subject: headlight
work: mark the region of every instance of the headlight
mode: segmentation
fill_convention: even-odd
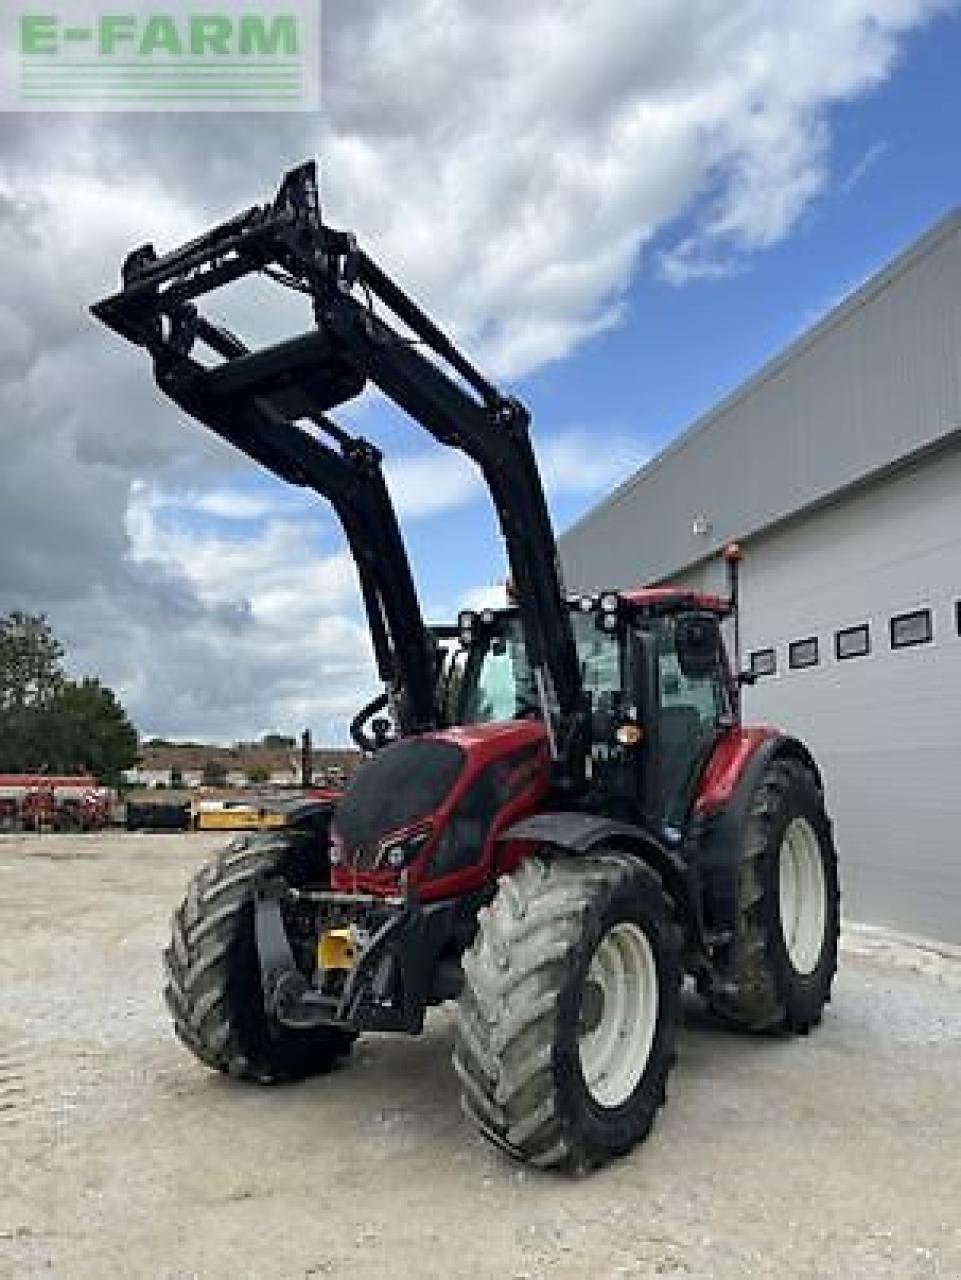
[[[428,826],[397,839],[386,839],[380,843],[375,864],[376,868],[398,870],[407,866],[415,859],[430,838],[433,829]]]
[[[472,644],[477,616],[473,611],[462,611],[458,616],[458,624],[459,638],[461,643],[465,648],[469,648]]]

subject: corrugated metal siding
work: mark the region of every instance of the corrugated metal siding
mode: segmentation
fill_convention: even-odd
[[[743,565],[741,620],[746,664],[750,649],[776,647],[779,673],[745,690],[745,720],[772,722],[807,741],[823,771],[840,854],[847,916],[961,943],[961,791],[961,641],[956,610],[961,597],[961,444],[849,499],[748,544]],[[933,612],[933,642],[893,651],[890,644],[890,618],[924,607]],[[870,625],[871,654],[838,662],[833,645],[836,630],[866,622]],[[788,643],[814,636],[819,639],[820,663],[810,669],[789,670]]]
[[[575,588],[602,584],[623,586],[660,579],[709,555],[732,537],[744,537],[808,508],[930,446],[961,427],[961,212],[954,214],[868,284],[560,539],[568,586]],[[706,538],[691,531],[697,517],[708,517],[712,530]]]

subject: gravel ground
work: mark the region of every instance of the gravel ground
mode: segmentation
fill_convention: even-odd
[[[848,930],[835,998],[820,1029],[808,1039],[748,1038],[721,1029],[690,999],[668,1103],[650,1140],[628,1158],[590,1177],[572,1179],[520,1169],[479,1139],[461,1118],[449,1059],[450,1017],[438,1010],[421,1039],[366,1037],[345,1069],[302,1085],[266,1090],[213,1077],[173,1040],[159,996],[159,955],[169,915],[191,869],[222,836],[115,836],[100,837],[1,837],[0,854],[0,1276],[135,1277],[518,1277],[960,1277],[961,1255],[961,957],[870,930]]]

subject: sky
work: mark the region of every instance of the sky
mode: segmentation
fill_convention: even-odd
[[[552,0],[390,0],[326,0],[323,11],[323,111],[318,115],[0,115],[0,608],[45,611],[67,647],[72,670],[97,674],[118,692],[144,736],[231,741],[310,726],[317,742],[343,742],[351,713],[377,688],[353,570],[336,522],[320,500],[284,488],[189,421],[155,390],[147,359],[88,318],[87,305],[115,288],[123,256],[148,239],[161,250],[272,194],[285,168],[316,155],[327,219],[357,232],[363,243],[501,385],[527,403],[555,524],[560,531],[960,202],[961,2],[950,0]],[[342,419],[382,447],[426,614],[437,621],[494,593],[506,570],[490,504],[470,466],[367,394]],[[260,342],[294,322],[285,296],[237,298],[225,317]]]

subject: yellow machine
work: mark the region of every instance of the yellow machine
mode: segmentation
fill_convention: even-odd
[[[261,803],[201,800],[193,802],[191,806],[192,826],[194,830],[209,831],[241,831],[274,829],[286,826],[288,822],[288,815]]]

